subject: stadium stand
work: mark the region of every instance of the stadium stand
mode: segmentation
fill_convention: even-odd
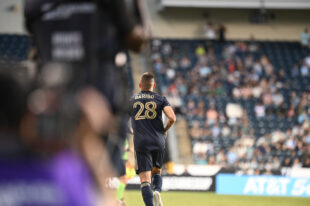
[[[0,37],[0,60],[7,61],[5,60],[21,61],[27,59],[27,52],[29,48],[30,44],[30,42],[27,36],[14,34],[15,35],[9,34],[1,34]]]
[[[31,39],[26,35],[18,34],[0,34],[0,65],[4,68],[10,68],[11,65],[15,65],[22,62],[27,60],[28,56],[28,51],[31,49],[32,43]],[[134,83],[132,75],[132,69],[130,63],[131,60],[129,55],[127,53],[127,56],[128,64],[126,64],[126,68],[128,72],[129,88],[130,93],[132,93],[134,88]]]
[[[269,173],[284,166],[297,167],[310,167],[310,51],[296,42],[264,41],[229,41],[223,42],[199,40],[185,40],[157,39],[152,42],[152,56],[153,66],[162,94],[167,95],[177,114],[185,116],[192,145],[192,153],[193,161],[197,164],[218,164],[225,167],[233,167],[239,169],[248,174],[259,173]],[[24,35],[0,34],[0,65],[6,65],[27,59],[27,52],[32,42]]]
[[[227,167],[233,167],[247,174],[269,174],[274,171],[278,171],[283,167],[310,167],[310,60],[310,54],[309,49],[301,47],[300,43],[296,42],[266,41],[230,41],[224,42],[200,40],[188,40],[154,39],[152,46],[153,69],[156,74],[161,92],[169,98],[172,105],[186,117],[192,144],[193,160],[196,164],[217,164]]]

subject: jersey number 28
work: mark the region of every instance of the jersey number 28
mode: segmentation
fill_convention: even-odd
[[[144,104],[142,102],[138,101],[139,102],[135,102],[133,106],[134,109],[137,108],[138,105],[140,108],[135,116],[135,120],[152,119],[156,118],[157,112],[156,113],[157,104],[155,102],[151,101]],[[145,111],[144,115],[142,115],[144,109]]]

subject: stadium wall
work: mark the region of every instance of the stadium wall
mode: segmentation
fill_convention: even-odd
[[[285,196],[306,197],[310,197],[310,168],[284,168],[285,171],[279,171],[279,173],[271,175],[240,175],[237,170],[233,169],[234,168],[229,169],[216,165],[189,165],[175,164],[173,175],[163,175],[163,191],[191,191],[212,192],[216,191],[217,194],[236,195],[270,196]],[[139,176],[136,176],[128,181],[127,189],[132,190],[139,190],[140,186]]]
[[[310,14],[309,10],[266,10],[269,12],[274,13],[275,19],[270,21],[266,24],[249,24],[249,16],[253,10],[249,9],[233,9],[181,8],[159,8],[157,3],[154,1],[147,1],[153,25],[153,33],[154,37],[163,38],[203,38],[203,27],[206,22],[210,21],[216,24],[223,23],[227,29],[227,38],[232,40],[237,39],[249,39],[252,34],[257,40],[285,40],[294,41],[299,40],[300,33],[305,27],[309,27]]]
[[[215,23],[223,23],[227,28],[227,39],[248,39],[253,34],[257,40],[299,40],[300,33],[305,27],[309,27],[310,14],[309,10],[267,10],[275,14],[275,20],[271,20],[268,24],[250,24],[248,20],[250,13],[254,10],[246,9],[224,9],[206,8],[202,9],[196,8],[166,8],[162,11],[159,7],[158,1],[146,1],[147,5],[153,25],[153,33],[154,37],[169,38],[199,38],[203,37],[203,27],[206,21],[211,21]],[[0,0],[0,33],[11,33],[24,34],[25,30],[23,24],[23,0]]]
[[[0,33],[8,33],[21,34],[25,34],[25,30],[23,24],[23,0],[1,0],[0,3]]]
[[[293,0],[295,1],[287,0],[161,0],[161,4],[166,7],[196,7],[201,8],[201,7],[224,8],[255,8],[257,9],[262,7],[263,6],[268,9],[270,8],[275,9],[299,9],[310,8],[310,2],[307,0]]]

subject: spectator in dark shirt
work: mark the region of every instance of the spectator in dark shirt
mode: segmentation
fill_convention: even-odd
[[[225,42],[226,40],[225,33],[226,35],[226,27],[222,24],[221,23],[218,30],[219,40],[221,42]]]

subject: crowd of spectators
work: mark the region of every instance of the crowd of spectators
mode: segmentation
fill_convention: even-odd
[[[233,167],[247,174],[270,173],[274,171],[279,171],[281,167],[310,167],[310,53],[308,49],[308,56],[300,56],[300,61],[288,68],[276,67],[261,47],[262,43],[255,41],[253,37],[251,41],[240,41],[223,43],[218,41],[194,42],[163,41],[154,40],[152,48],[153,68],[157,76],[162,93],[167,96],[171,102],[172,106],[176,107],[179,114],[183,114],[187,119],[189,130],[189,135],[192,141],[193,161],[197,164],[216,164],[226,167]]]

